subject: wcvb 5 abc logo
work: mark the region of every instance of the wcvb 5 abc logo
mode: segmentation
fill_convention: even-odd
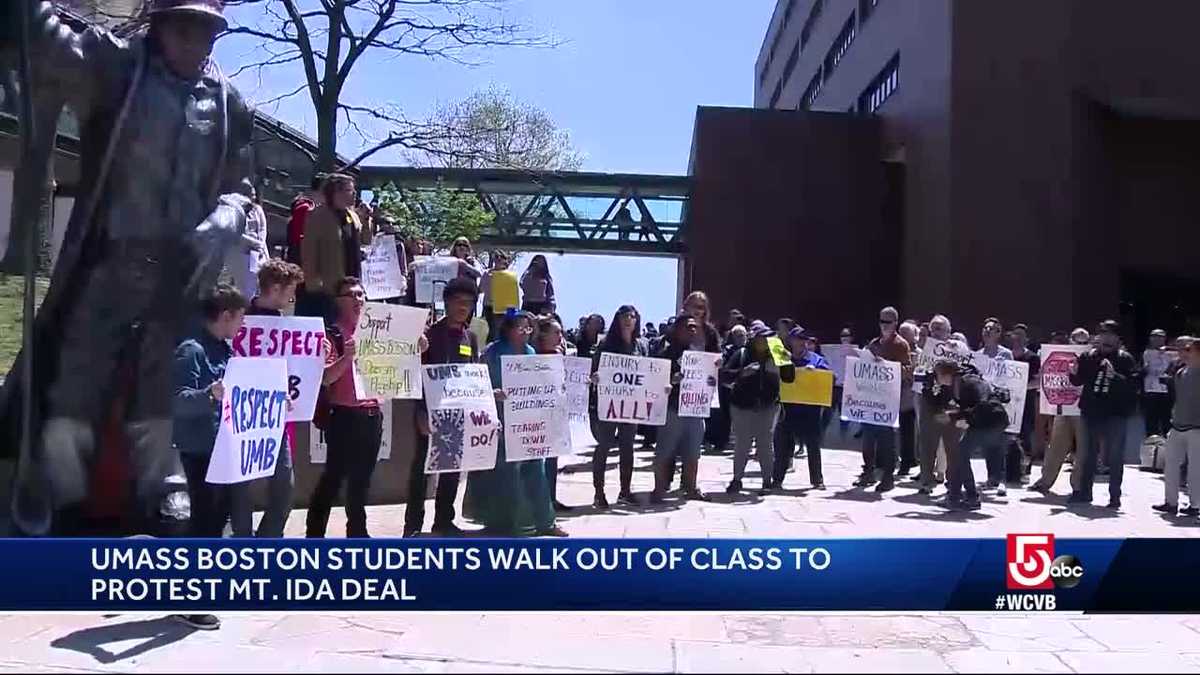
[[[1082,580],[1084,569],[1079,559],[1072,555],[1055,556],[1054,534],[1007,534],[1006,568],[1007,588],[1013,590],[1048,590],[1058,588],[1073,588]]]

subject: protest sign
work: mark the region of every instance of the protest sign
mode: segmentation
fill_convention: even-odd
[[[1042,360],[1040,374],[1041,382],[1040,413],[1050,415],[1080,416],[1079,404],[1082,388],[1070,383],[1070,368],[1077,363],[1078,355],[1085,353],[1092,348],[1088,345],[1043,345],[1039,354]]]
[[[812,405],[826,407],[831,407],[834,381],[834,374],[828,370],[805,368],[797,368],[794,382],[781,382],[781,401],[785,403]]]
[[[850,356],[846,358],[846,379],[844,385],[841,420],[888,427],[898,428],[901,382],[901,366],[897,362]]]
[[[599,382],[597,386],[599,419],[603,421],[660,426],[665,425],[666,419],[670,370],[670,360],[641,357],[603,352],[600,356],[598,372]]]
[[[460,263],[459,259],[449,256],[416,256],[414,262],[415,302],[425,304],[433,304],[440,301],[442,289],[447,282],[457,277],[459,272]]]
[[[716,353],[695,351],[684,351],[681,357],[681,379],[679,387],[679,398],[678,413],[680,417],[709,418],[717,397],[718,372],[722,355]]]
[[[557,355],[501,356],[502,383],[505,393],[504,410],[505,458],[510,462],[561,456],[572,454],[563,356]]]
[[[1026,362],[988,357],[981,352],[974,352],[973,357],[973,364],[980,372],[985,380],[996,387],[1007,391],[1010,397],[1005,406],[1009,418],[1008,433],[1020,433],[1028,389],[1029,366]]]
[[[834,381],[836,386],[842,386],[844,382],[844,378],[846,357],[856,355],[859,349],[858,345],[835,343],[834,344],[821,344],[821,353],[830,364],[830,368],[834,375]]]
[[[313,417],[325,364],[326,353],[324,322],[319,318],[271,316],[245,316],[243,324],[232,341],[233,352],[236,357],[265,358],[283,358],[287,365],[287,390],[293,407],[287,414],[286,421],[308,421]]]
[[[382,436],[377,461],[382,461],[390,458],[392,439],[392,405],[391,401],[385,401],[381,407],[382,425]],[[310,462],[316,464],[322,464],[326,462],[328,449],[324,432],[311,424],[309,438],[309,454]]]
[[[774,361],[776,365],[781,367],[791,365],[792,361],[790,352],[778,336],[773,336],[766,339]]]
[[[1163,349],[1159,350],[1148,347],[1143,354],[1143,361],[1145,372],[1143,380],[1145,393],[1168,393],[1168,387],[1161,379],[1176,358],[1176,352]]]
[[[379,235],[374,238],[368,250],[366,259],[362,263],[362,285],[369,300],[380,300],[403,296],[406,291],[406,280],[399,263],[396,241],[394,235]]]
[[[425,473],[470,471],[495,468],[500,434],[500,425],[488,368],[483,364],[443,364],[423,366],[423,380],[430,434]]]
[[[973,363],[973,354],[970,349],[965,343],[955,340],[941,340],[930,337],[926,339],[925,346],[918,351],[915,364],[913,390],[919,393],[923,388],[922,376],[931,373],[934,365],[937,361],[945,359],[954,361],[959,366]]]
[[[584,444],[595,444],[596,442],[591,432],[589,407],[590,399],[591,358],[564,356],[564,368],[572,447]]]
[[[356,336],[357,348],[355,359],[355,383],[359,398],[402,399],[419,399],[422,395],[420,371],[420,353],[418,342],[424,331],[428,314],[428,309],[381,303],[365,303]]]
[[[252,358],[234,357],[229,360],[222,380],[225,391],[221,406],[220,424],[205,480],[214,484],[230,484],[244,482],[272,475],[282,447],[282,441],[288,401],[286,360],[279,358]]]

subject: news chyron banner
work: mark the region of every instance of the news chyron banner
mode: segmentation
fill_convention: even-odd
[[[0,574],[21,582],[0,585],[0,611],[127,611],[184,612],[235,610],[280,611],[515,611],[542,610],[665,611],[989,611],[1200,612],[1200,585],[1193,582],[1200,565],[1200,539],[1056,539],[1051,533],[1017,533],[1002,539],[654,540],[264,540],[48,539],[0,540]]]

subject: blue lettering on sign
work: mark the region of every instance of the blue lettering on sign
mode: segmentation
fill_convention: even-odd
[[[240,469],[243,476],[256,472],[268,470],[275,465],[278,440],[272,438],[264,438],[262,439],[246,439],[241,442],[241,458]]]
[[[286,412],[286,403],[289,395],[286,390],[263,389],[234,386],[231,393],[231,419],[233,428],[236,433],[241,433],[258,428],[277,428],[281,426]]]

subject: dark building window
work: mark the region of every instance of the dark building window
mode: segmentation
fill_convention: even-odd
[[[824,4],[824,0],[815,0],[807,18],[801,31],[800,45],[802,51],[809,40],[812,31],[821,13]]]
[[[789,21],[795,5],[795,0],[788,0],[787,4],[784,11],[781,23],[781,28],[786,27]]]
[[[797,43],[793,48],[784,67],[782,78],[782,82],[789,82],[793,71],[798,61],[799,53],[799,44]]]
[[[859,0],[859,8],[858,12],[860,25],[865,23],[880,0]]]
[[[826,78],[830,77],[837,66],[848,50],[856,34],[856,18],[853,12],[837,36],[825,58],[824,65],[824,73]]]
[[[874,114],[895,91],[898,87],[900,58],[898,51],[872,81],[859,97],[858,112],[865,115]]]
[[[774,90],[770,99],[769,107],[773,109],[776,105],[781,95],[784,82],[782,79],[776,85]]]
[[[824,80],[819,69],[806,88],[802,97],[800,107],[805,110],[811,109],[819,95]]]

